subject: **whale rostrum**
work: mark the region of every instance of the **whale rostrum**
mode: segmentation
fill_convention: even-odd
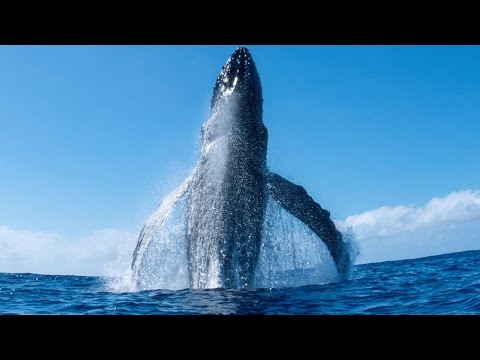
[[[198,163],[192,175],[181,185],[161,201],[159,207],[142,228],[133,256],[132,267],[134,276],[137,280],[141,274],[142,261],[154,235],[158,231],[176,203],[181,199],[186,199],[185,230],[186,252],[190,288],[202,288],[211,287],[213,282],[217,287],[234,288],[251,288],[255,286],[255,271],[258,262],[268,197],[270,197],[285,210],[302,222],[326,245],[339,273],[343,274],[350,265],[351,260],[341,234],[336,228],[328,212],[312,199],[303,188],[268,170],[266,163],[268,132],[262,120],[262,89],[259,75],[252,57],[246,48],[241,47],[235,50],[223,67],[216,81],[211,102],[210,115],[201,130],[201,150]]]

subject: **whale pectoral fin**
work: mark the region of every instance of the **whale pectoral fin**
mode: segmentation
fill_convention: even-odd
[[[269,173],[267,187],[274,200],[287,211],[305,224],[325,243],[331,255],[334,260],[338,271],[342,274],[349,267],[351,260],[340,232],[336,229],[335,225],[331,219],[329,211],[324,209],[310,197],[304,188],[289,181],[277,174],[273,173]]]
[[[131,267],[134,271],[136,277],[137,277],[141,261],[148,247],[150,242],[158,229],[167,218],[169,216],[175,205],[186,193],[191,183],[191,177],[189,177],[180,185],[176,188],[163,199],[154,213],[149,218],[141,230],[133,256]]]

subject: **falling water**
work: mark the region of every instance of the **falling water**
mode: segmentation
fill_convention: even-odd
[[[133,268],[131,273],[132,283],[137,289],[181,289],[189,286],[186,247],[186,199],[185,195],[190,178],[164,198],[156,211],[150,216],[140,234],[141,244],[136,250],[136,255],[140,259]]]
[[[324,243],[305,225],[278,205],[270,196],[268,199],[260,254],[255,277],[255,286],[259,288],[277,288],[329,283],[339,281],[343,276],[338,274],[333,259]],[[132,290],[163,289],[178,290],[190,287],[188,271],[186,233],[186,209],[187,205],[186,196],[170,201],[170,206],[162,212],[157,212],[151,217],[156,219],[155,231],[149,232],[150,240],[147,246],[139,269],[136,281],[130,281],[133,286]],[[219,287],[212,281],[209,287]],[[213,274],[214,278],[218,278],[218,274]],[[127,276],[132,276],[130,271]]]
[[[334,262],[325,244],[305,225],[278,205],[270,196],[267,203],[266,217],[260,254],[256,275],[256,287],[269,288],[300,286],[314,284],[319,284],[337,281],[340,279]]]

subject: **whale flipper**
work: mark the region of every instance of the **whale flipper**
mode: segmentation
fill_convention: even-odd
[[[340,274],[344,274],[346,269],[350,266],[351,261],[347,250],[342,238],[342,234],[336,229],[335,225],[331,219],[329,211],[324,209],[310,197],[304,188],[289,181],[277,174],[270,172],[268,175],[267,188],[273,199],[287,211],[301,221],[307,226],[324,242],[336,264],[337,269]]]
[[[163,199],[154,213],[148,219],[140,232],[138,240],[133,256],[133,260],[131,266],[136,281],[139,281],[139,274],[141,270],[143,261],[150,244],[155,237],[162,234],[162,227],[169,218],[177,204],[186,195],[191,183],[191,177],[189,177],[180,185],[171,192]]]

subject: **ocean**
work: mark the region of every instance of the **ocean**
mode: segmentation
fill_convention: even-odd
[[[103,315],[172,315],[220,314],[257,315],[314,315],[331,314],[340,315],[363,314],[393,314],[397,315],[426,314],[480,314],[480,251],[467,251],[423,258],[358,265],[354,267],[349,279],[341,282],[295,287],[247,290],[212,289],[204,290],[149,290],[134,292],[120,292],[111,290],[112,279],[104,277],[58,275],[44,275],[28,273],[0,273],[0,314],[39,315]]]

